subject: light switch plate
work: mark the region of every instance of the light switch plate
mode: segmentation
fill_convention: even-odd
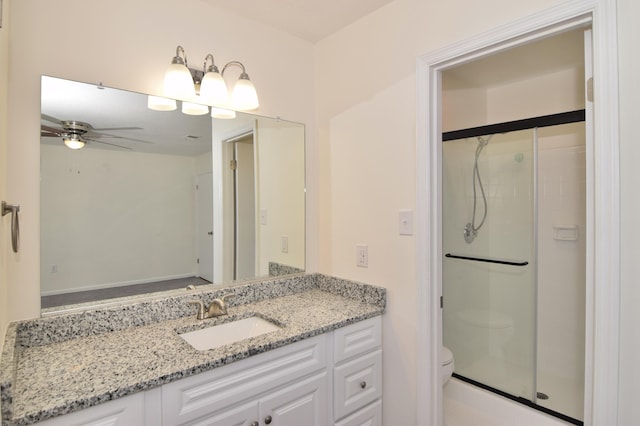
[[[357,245],[356,246],[356,266],[361,267],[368,268],[368,246],[363,244],[359,244]]]
[[[413,210],[400,210],[399,213],[399,235],[413,235]]]

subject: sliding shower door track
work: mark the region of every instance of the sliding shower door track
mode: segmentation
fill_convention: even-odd
[[[539,405],[525,398],[516,396],[510,394],[485,384],[466,377],[454,372],[452,376],[460,380],[503,397],[519,403],[536,410],[560,419],[566,422],[576,425],[583,426],[584,422],[561,413]]]
[[[515,131],[552,126],[585,121],[585,109],[572,111],[542,116],[507,122],[500,123],[452,131],[442,133],[442,142],[448,141],[494,134],[506,133]]]

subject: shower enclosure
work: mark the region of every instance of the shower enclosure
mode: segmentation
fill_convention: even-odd
[[[454,353],[456,377],[555,415],[579,425],[583,417],[584,359],[585,253],[585,201],[586,187],[584,110],[443,134],[443,230],[443,343]]]

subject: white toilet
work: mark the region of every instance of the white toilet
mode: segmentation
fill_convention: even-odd
[[[448,382],[455,368],[454,363],[453,355],[451,351],[447,348],[443,346],[441,349],[441,370],[442,380],[443,386]]]

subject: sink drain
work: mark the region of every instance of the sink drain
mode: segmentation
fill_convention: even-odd
[[[537,399],[544,400],[548,400],[549,398],[550,397],[546,394],[541,392],[537,392],[536,395]]]

